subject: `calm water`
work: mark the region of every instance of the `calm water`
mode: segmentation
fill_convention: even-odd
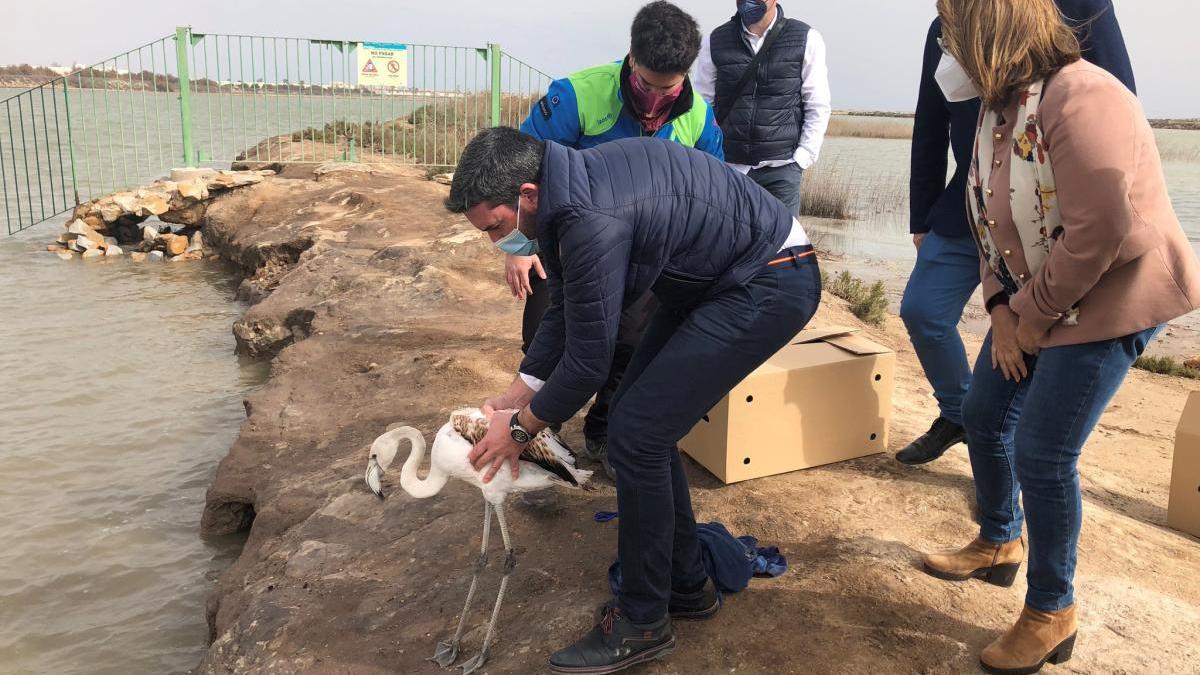
[[[911,141],[907,140],[832,137],[826,140],[819,162],[805,177],[804,191],[818,189],[827,178],[847,176],[853,186],[852,207],[855,217],[852,221],[827,221],[808,219],[804,225],[819,236],[823,247],[836,253],[909,261],[916,258],[909,234],[908,184]],[[1169,158],[1182,157],[1163,161],[1169,192],[1178,216],[1193,245],[1200,253],[1200,131],[1155,130],[1156,138],[1161,151]],[[868,125],[872,118],[851,118]]]
[[[218,461],[230,446],[244,417],[241,398],[264,379],[263,366],[236,359],[230,326],[244,309],[234,302],[230,272],[208,263],[137,265],[125,260],[64,262],[42,250],[57,226],[45,224],[22,236],[0,240],[0,510],[0,673],[169,673],[194,668],[206,647],[205,598],[216,574],[231,562],[241,546],[237,540],[204,541],[198,530],[204,495]]]
[[[0,218],[35,222],[72,206],[76,189],[83,201],[155,180],[183,162],[179,94],[72,88],[68,99],[61,88],[17,96],[22,90],[0,88]],[[223,167],[267,138],[309,128],[322,130],[320,140],[336,143],[333,131],[324,132],[325,123],[348,120],[366,142],[382,142],[377,131],[364,130],[360,123],[378,124],[406,116],[419,106],[452,102],[463,107],[464,122],[486,121],[489,114],[483,98],[475,97],[466,102],[441,96],[294,96],[255,94],[238,95],[194,93],[191,97],[194,149],[203,164]],[[431,162],[449,161],[430,149],[464,145],[464,132],[446,129],[443,104],[433,116],[437,124],[412,137],[394,133],[379,149],[388,158],[405,158],[419,152]],[[506,105],[505,123],[520,124],[511,109]],[[265,150],[254,156],[267,161],[281,159]],[[71,156],[75,158],[74,180],[71,171]],[[317,162],[316,154],[303,159]]]

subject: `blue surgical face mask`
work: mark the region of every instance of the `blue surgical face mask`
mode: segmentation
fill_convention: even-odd
[[[520,231],[520,199],[518,196],[516,225],[511,232],[494,243],[504,253],[516,256],[529,256],[537,254],[539,250],[538,242],[530,239]]]
[[[768,9],[765,0],[738,0],[737,5],[737,11],[744,25],[750,26],[762,20],[766,14]]]

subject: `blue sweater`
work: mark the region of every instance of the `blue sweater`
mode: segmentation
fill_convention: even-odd
[[[618,139],[590,149],[576,150],[547,141],[538,193],[537,233],[551,301],[519,370],[546,382],[530,404],[534,415],[548,423],[561,423],[574,415],[605,382],[612,360],[622,308],[640,297],[663,273],[705,286],[709,295],[748,283],[781,248],[791,230],[793,218],[784,205],[749,178],[709,154],[660,138]]]
[[[946,237],[970,236],[969,221],[966,206],[966,182],[973,151],[974,138],[981,106],[979,99],[958,103],[947,103],[934,77],[942,52],[936,41],[941,34],[940,20],[935,19],[928,32],[912,141],[910,191],[910,232],[915,233],[935,232]],[[1136,92],[1132,68],[1111,0],[1057,0],[1058,7],[1077,26],[1084,58],[1110,72]],[[956,166],[954,174],[947,186],[947,150],[952,147]]]

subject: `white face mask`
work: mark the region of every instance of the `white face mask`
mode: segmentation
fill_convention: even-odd
[[[520,222],[520,197],[518,196],[516,211],[516,225],[510,233],[499,239],[494,243],[498,248],[507,254],[518,256],[530,256],[539,253],[539,244],[537,240],[531,240],[519,230]]]
[[[936,70],[935,79],[947,101],[953,103],[971,100],[980,96],[978,88],[968,75],[960,63],[948,53],[944,53]]]

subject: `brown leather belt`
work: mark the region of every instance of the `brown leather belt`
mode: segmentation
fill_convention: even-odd
[[[806,251],[789,253],[772,260],[767,263],[767,266],[775,266],[786,263],[799,260],[806,257],[814,256],[817,252],[812,249]]]

